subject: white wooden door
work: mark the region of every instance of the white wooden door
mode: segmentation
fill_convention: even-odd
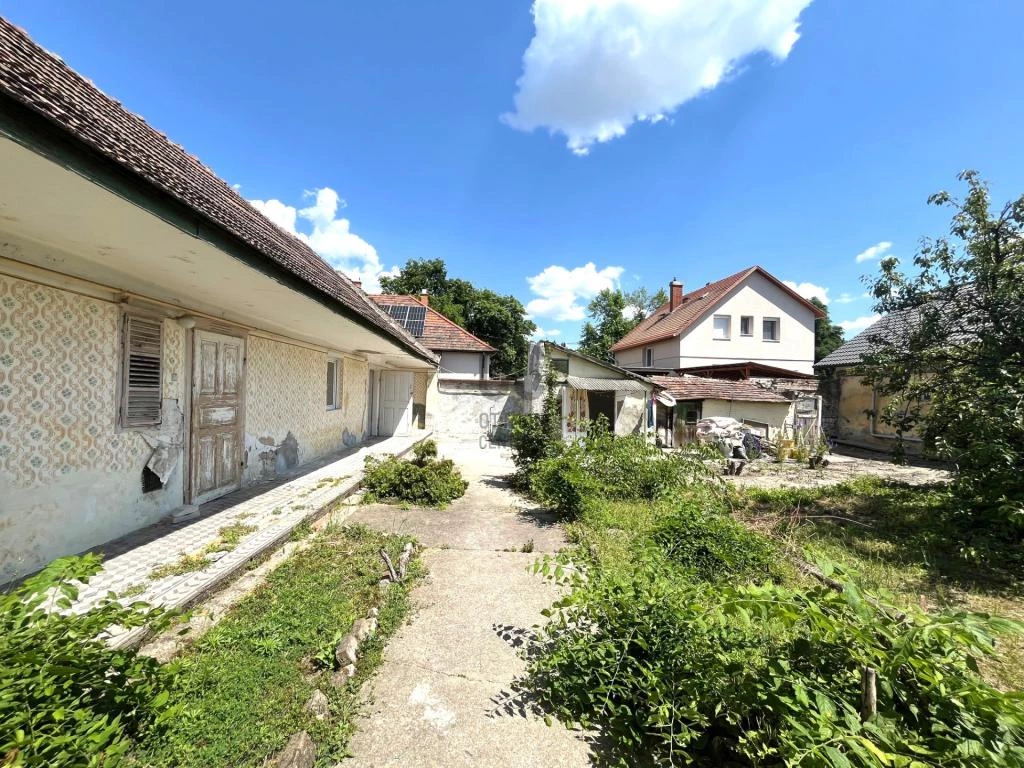
[[[191,500],[194,505],[216,498],[240,487],[242,462],[242,407],[244,387],[244,339],[197,329],[194,333],[191,426]]]
[[[410,422],[413,381],[411,372],[391,371],[382,371],[380,375],[380,415],[378,427],[378,435],[384,436],[408,434]]]

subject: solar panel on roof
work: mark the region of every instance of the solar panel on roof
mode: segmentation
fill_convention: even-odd
[[[425,323],[426,308],[422,306],[394,305],[380,305],[395,321],[399,323],[415,337],[419,338],[423,335]]]
[[[405,325],[406,329],[415,337],[419,338],[423,335],[425,323],[426,307],[408,307],[408,316]]]

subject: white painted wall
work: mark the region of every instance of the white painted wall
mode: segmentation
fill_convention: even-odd
[[[484,353],[475,352],[443,351],[440,356],[440,365],[439,374],[440,378],[459,379],[481,379],[484,362]]]
[[[645,367],[644,350],[648,347],[652,348],[653,368],[674,368],[679,367],[679,338],[673,338],[623,351],[615,354],[616,364],[621,367],[634,368]]]
[[[814,314],[811,309],[759,274],[755,273],[684,335],[680,338],[679,367],[688,367],[750,361],[754,361],[804,373],[813,373],[814,341]],[[780,340],[776,342],[764,341],[762,337],[762,320],[767,317],[778,317],[780,321]],[[729,340],[716,340],[713,335],[715,314],[731,316],[731,332]],[[740,318],[745,315],[754,316],[753,335],[749,337],[740,336]]]
[[[790,418],[791,403],[772,403],[731,401],[707,399],[703,401],[701,418],[716,417],[729,417],[742,421],[747,420],[769,424],[769,439],[775,439]]]

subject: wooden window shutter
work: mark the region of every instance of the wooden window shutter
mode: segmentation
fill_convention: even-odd
[[[159,425],[161,421],[162,377],[162,321],[130,316],[125,316],[124,354],[123,360],[124,370],[121,410],[122,426],[131,427]]]

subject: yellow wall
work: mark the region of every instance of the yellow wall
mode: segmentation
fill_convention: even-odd
[[[339,409],[326,409],[326,377],[328,354],[302,346],[250,335],[247,344],[245,438],[246,444],[245,481],[250,482],[292,469],[288,450],[281,450],[291,433],[297,445],[297,466],[327,454],[356,445],[364,439],[367,427],[367,363],[349,358],[342,358],[342,383]]]
[[[730,417],[740,421],[749,420],[768,424],[770,428],[768,437],[773,440],[777,438],[789,418],[791,403],[774,403],[730,401],[707,399],[702,402],[701,418],[716,417]]]
[[[869,448],[887,451],[893,448],[895,433],[893,427],[884,423],[878,415],[872,416],[871,411],[879,415],[891,399],[884,396],[876,398],[872,387],[864,382],[861,377],[839,372],[839,396],[837,410],[836,437],[842,442]],[[911,434],[906,436],[905,450],[910,453],[920,452],[920,442]]]

